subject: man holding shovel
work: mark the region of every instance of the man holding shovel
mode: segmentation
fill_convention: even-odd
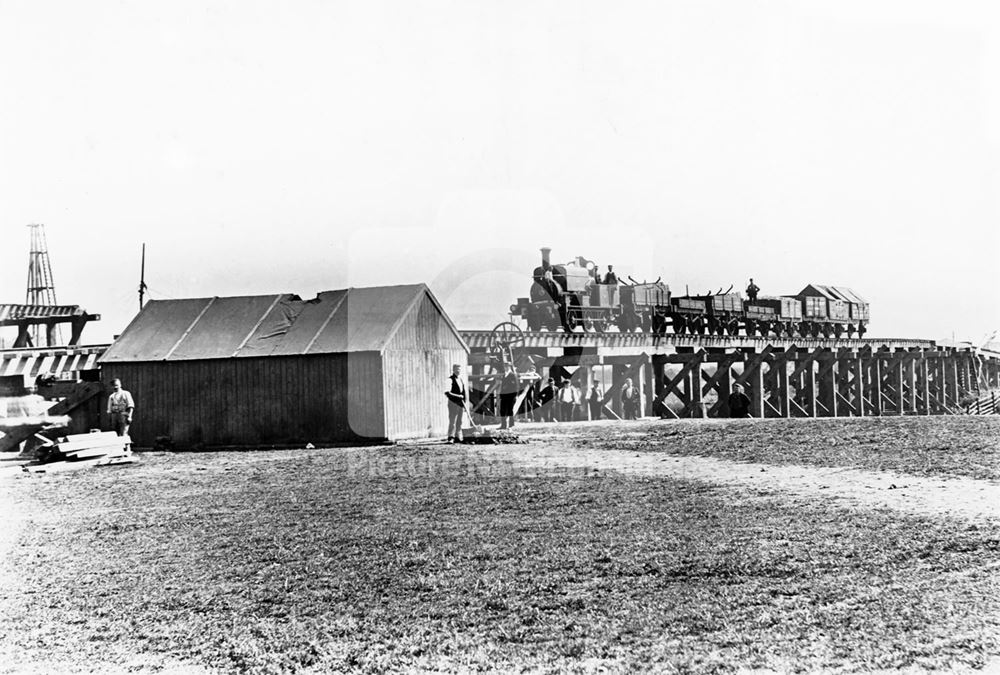
[[[463,441],[462,426],[464,413],[465,415],[468,399],[467,391],[462,374],[462,365],[454,364],[452,368],[452,373],[449,378],[450,385],[445,394],[448,399],[449,420],[447,441],[451,443]]]

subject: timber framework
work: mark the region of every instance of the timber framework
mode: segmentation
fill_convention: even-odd
[[[927,340],[883,338],[849,339],[770,338],[729,336],[655,336],[628,333],[618,334],[527,332],[518,348],[520,363],[533,365],[540,376],[569,381],[586,393],[597,380],[601,386],[604,416],[623,416],[618,393],[628,377],[639,387],[644,415],[667,417],[727,417],[726,400],[737,383],[750,396],[752,417],[822,417],[963,414],[978,395],[1000,389],[1000,360],[966,348],[943,347]],[[469,358],[471,384],[488,398],[497,388],[496,376],[491,373],[491,331],[463,331],[462,335],[471,350]]]

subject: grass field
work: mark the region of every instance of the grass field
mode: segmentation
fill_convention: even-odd
[[[1000,664],[1000,523],[836,506],[824,499],[794,503],[711,482],[603,471],[528,471],[505,459],[489,460],[456,446],[410,447],[212,454],[145,454],[138,466],[3,480],[7,528],[0,595],[0,661],[7,672],[211,671],[260,673],[413,670],[482,670],[727,672],[752,668],[783,671],[973,668]],[[642,452],[701,453],[766,463],[808,463],[995,478],[998,426],[993,421],[922,419],[683,425],[605,425],[595,434],[570,426],[547,430],[532,442],[594,449],[593,442]]]

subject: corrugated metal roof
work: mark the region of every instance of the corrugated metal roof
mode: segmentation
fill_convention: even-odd
[[[851,289],[847,287],[810,284],[803,289],[798,295],[798,297],[809,296],[819,296],[834,300],[840,300],[863,304],[868,303]]]
[[[312,300],[303,300],[292,294],[150,301],[102,357],[101,363],[116,362],[208,359],[242,357],[381,351],[423,293],[428,295],[460,342],[461,336],[425,284],[362,288],[321,292]]]

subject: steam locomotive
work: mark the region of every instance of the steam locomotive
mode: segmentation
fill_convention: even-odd
[[[520,298],[510,309],[511,314],[523,318],[529,330],[552,330],[599,332],[639,332],[661,334],[733,335],[820,338],[863,336],[869,321],[869,304],[849,288],[809,284],[798,294],[744,300],[740,292],[721,291],[699,295],[674,295],[667,284],[659,280],[640,283],[628,277],[628,283],[620,283],[612,273],[603,279],[594,263],[580,256],[561,265],[550,263],[550,248],[541,248],[542,264],[533,270],[533,282],[527,298]]]

